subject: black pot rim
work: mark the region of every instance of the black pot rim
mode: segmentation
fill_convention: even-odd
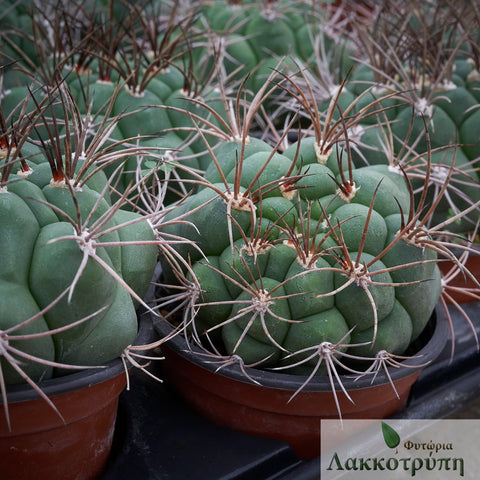
[[[213,373],[245,383],[253,384],[252,379],[263,387],[275,388],[284,390],[321,391],[331,391],[330,379],[325,376],[313,377],[307,384],[303,385],[307,377],[303,376],[251,368],[246,369],[251,380],[246,377],[239,365],[235,364],[227,365],[219,369],[219,363],[209,362],[198,347],[186,343],[182,335],[178,333],[166,342],[166,346],[187,360]],[[406,368],[389,368],[388,372],[391,379],[394,382],[408,376],[422,368],[425,363],[431,363],[443,350],[449,337],[448,321],[442,307],[438,304],[426,327],[417,340],[419,349],[409,358],[400,362]],[[353,375],[341,375],[342,384],[348,390],[355,390],[390,383],[388,375],[382,369],[375,377],[374,382],[372,374],[359,377]],[[153,317],[152,321],[154,329],[162,338],[172,333],[173,328],[169,322],[161,317]]]
[[[41,382],[37,382],[38,387],[49,397],[91,386],[96,385],[113,378],[126,371],[121,358],[116,358],[106,363],[102,368],[91,368],[74,372],[63,376],[52,378]],[[7,385],[7,399],[8,403],[12,403],[31,400],[41,398],[37,391],[27,384]],[[150,343],[154,334],[151,323],[144,314],[138,313],[138,333],[133,345],[144,345]],[[4,403],[0,394],[0,406]]]

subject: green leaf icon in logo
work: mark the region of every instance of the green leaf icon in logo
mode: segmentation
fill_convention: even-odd
[[[390,426],[384,422],[381,422],[381,426],[383,435],[386,445],[390,448],[395,448],[399,445],[400,441],[400,437],[396,431]]]

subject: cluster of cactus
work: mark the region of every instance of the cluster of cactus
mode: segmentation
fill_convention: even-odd
[[[446,286],[437,264],[437,254],[452,256],[438,238],[475,229],[478,213],[478,176],[475,158],[464,158],[465,148],[458,143],[455,127],[468,120],[478,102],[462,89],[433,93],[435,109],[411,110],[424,105],[423,89],[408,82],[406,63],[397,65],[393,83],[375,81],[376,68],[365,64],[353,69],[348,80],[322,84],[324,96],[316,96],[312,73],[332,64],[321,60],[317,43],[312,46],[308,63],[299,57],[278,67],[274,83],[280,85],[286,109],[300,117],[300,141],[289,144],[290,131],[275,134],[276,145],[243,135],[234,141],[222,142],[209,152],[212,159],[197,192],[178,203],[168,219],[182,218],[168,230],[173,237],[190,239],[193,243],[178,245],[177,250],[189,265],[163,260],[166,284],[181,284],[189,292],[183,306],[189,310],[189,333],[199,344],[213,352],[241,358],[243,364],[312,374],[327,371],[319,365],[343,356],[348,369],[363,359],[375,362],[375,358],[403,355],[423,330]],[[466,76],[469,62],[456,45],[450,58]],[[429,189],[429,179],[442,175],[436,189]],[[446,87],[446,82],[436,78],[437,86]],[[223,16],[233,23],[230,11]],[[260,101],[258,93],[252,102]]]
[[[232,74],[237,78],[243,79],[248,75],[246,85],[256,92],[278,66],[279,60],[284,59],[282,66],[284,72],[289,66],[292,72],[295,68],[295,61],[307,62],[313,59],[314,37],[321,35],[328,49],[334,41],[317,26],[320,20],[317,16],[319,12],[307,2],[270,1],[260,2],[247,1],[243,2],[217,2],[203,6],[200,10],[197,28],[207,32],[210,44],[194,53],[199,57],[210,48],[211,56],[215,55],[228,76]],[[202,64],[201,59],[197,63]]]
[[[161,259],[165,283],[184,310],[189,337],[216,355],[239,356],[245,364],[319,374],[332,358],[353,370],[368,362],[405,355],[413,341],[421,334],[444,288],[436,254],[450,255],[441,235],[474,227],[478,217],[478,135],[472,127],[478,112],[476,50],[467,46],[473,38],[466,26],[480,18],[455,17],[462,31],[428,83],[429,93],[415,82],[419,66],[407,53],[400,58],[394,36],[395,28],[418,29],[412,7],[409,22],[385,24],[390,0],[370,7],[372,19],[385,30],[376,40],[342,14],[330,21],[323,2],[179,2],[175,1],[87,2],[58,2],[56,16],[43,15],[36,1],[12,9],[2,20],[13,26],[0,36],[2,49],[0,95],[2,110],[0,167],[2,174],[0,199],[1,251],[9,259],[2,271],[1,330],[7,333],[0,354],[8,382],[45,378],[53,373],[53,363],[98,364],[122,351],[136,333],[135,309],[151,279],[160,241],[168,244]],[[6,365],[14,335],[36,334],[38,346],[30,339],[15,340],[27,354],[46,361],[28,368]],[[351,32],[335,40],[336,29],[345,20]],[[64,330],[67,309],[75,312],[73,327]],[[9,318],[12,302],[21,303],[26,309]],[[444,179],[435,191],[424,179]],[[446,72],[457,87],[447,91]],[[169,296],[159,306],[174,303]],[[115,326],[124,322],[124,335]],[[161,236],[151,225],[162,226]]]
[[[201,87],[196,72],[189,71],[186,50],[191,40],[187,35],[192,18],[188,17],[179,20],[167,19],[164,24],[161,14],[166,6],[152,2],[144,2],[151,10],[144,10],[141,4],[123,4],[123,13],[101,7],[66,5],[56,13],[56,21],[42,29],[42,13],[35,1],[30,16],[35,28],[20,32],[14,29],[4,36],[5,51],[2,56],[4,61],[2,103],[3,112],[14,120],[24,113],[18,107],[26,97],[31,98],[30,103],[21,105],[24,112],[33,112],[44,96],[61,84],[67,87],[81,115],[89,115],[93,128],[108,117],[117,119],[108,139],[110,144],[128,141],[164,151],[163,164],[165,177],[185,176],[186,169],[199,170],[200,145],[204,150],[203,144],[195,141],[195,130],[187,114],[177,112],[187,110],[193,115],[206,111],[195,106],[195,100],[207,98],[219,112],[224,104],[217,103],[213,89]],[[117,188],[122,192],[135,178],[138,158],[132,157],[118,175]],[[24,37],[38,48],[35,55],[21,55],[10,47]],[[140,166],[146,174],[154,166],[150,158]],[[179,198],[172,180],[171,185],[172,198]],[[60,106],[54,108],[56,117],[61,117],[62,112]],[[40,138],[45,131],[40,128]]]
[[[363,118],[357,125],[351,141],[355,164],[395,164],[401,166],[408,173],[415,188],[421,193],[425,181],[430,182],[429,200],[434,200],[444,183],[449,182],[449,191],[437,207],[432,219],[436,223],[455,216],[480,200],[478,161],[480,155],[478,134],[475,126],[478,120],[478,51],[470,45],[473,36],[478,34],[478,19],[468,5],[462,3],[463,15],[451,10],[457,8],[445,1],[417,6],[412,3],[384,2],[378,9],[371,25],[354,27],[357,34],[352,42],[358,45],[359,50],[367,53],[352,72],[338,100],[339,106],[349,105],[354,97],[363,96],[356,106],[357,110],[375,100],[382,106],[383,112]],[[473,231],[478,220],[478,213],[471,213],[448,226],[451,231],[465,233]]]
[[[26,24],[24,29],[17,26],[5,32],[3,58],[6,65],[14,61],[15,67],[4,68],[3,110],[7,113],[15,111],[19,101],[34,92],[37,101],[59,82],[67,84],[83,115],[88,109],[93,122],[101,120],[104,115],[123,115],[111,136],[112,142],[142,136],[142,144],[164,148],[166,177],[188,177],[187,168],[202,172],[208,165],[204,143],[195,139],[195,129],[189,116],[203,115],[213,120],[208,111],[198,107],[197,102],[207,102],[216,114],[226,111],[216,85],[219,80],[234,85],[249,73],[247,83],[251,92],[256,92],[276,68],[295,70],[297,61],[305,62],[310,60],[314,37],[317,33],[309,3],[266,2],[260,6],[255,2],[200,4],[194,6],[165,2],[122,3],[122,8],[106,8],[103,4],[94,8],[87,2],[71,6],[60,4],[54,20],[48,21],[40,6],[33,2],[21,9]],[[129,184],[137,166],[132,158],[121,174],[120,188]],[[32,53],[14,46],[22,41],[36,47]],[[177,192],[183,184],[171,182],[171,190]],[[33,110],[36,103],[32,101],[28,109]],[[234,80],[229,76],[239,70]],[[143,167],[148,171],[152,162]],[[333,41],[326,35],[325,42]]]

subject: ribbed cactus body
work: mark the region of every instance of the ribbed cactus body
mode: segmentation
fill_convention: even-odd
[[[191,141],[197,133],[189,113],[203,117],[208,116],[208,111],[190,100],[205,101],[221,113],[223,106],[216,92],[208,92],[205,98],[183,90],[186,79],[182,69],[183,65],[173,65],[167,69],[158,71],[141,89],[136,87],[130,79],[122,78],[114,70],[108,79],[103,78],[99,71],[99,61],[93,60],[86,71],[62,69],[65,76],[64,89],[60,93],[53,84],[47,88],[40,81],[32,87],[32,78],[27,78],[24,83],[8,89],[1,93],[2,107],[5,117],[10,116],[12,120],[20,117],[22,105],[27,113],[34,112],[39,104],[45,100],[46,92],[51,92],[51,105],[46,107],[46,116],[55,116],[59,133],[64,133],[63,120],[65,112],[59,102],[59,94],[71,96],[81,116],[81,121],[85,123],[85,116],[89,113],[90,125],[81,125],[89,130],[85,147],[90,143],[90,138],[97,133],[102,121],[107,121],[103,129],[109,132],[102,145],[118,144],[116,148],[124,148],[126,139],[133,145],[146,146],[158,156],[156,162],[146,155],[132,156],[126,159],[123,170],[119,170],[119,161],[105,167],[108,177],[114,174],[120,178],[116,185],[120,192],[139,180],[139,175],[146,175],[157,167],[159,177],[171,179],[171,192],[182,189],[175,184],[174,177],[189,178],[188,167],[198,171],[203,168],[197,159],[206,148],[202,140]],[[38,125],[32,133],[32,138],[45,140],[48,136],[48,130],[37,121]],[[168,193],[166,204],[178,199],[179,193]],[[41,167],[49,181],[48,166]],[[159,158],[165,154],[165,163]],[[180,112],[173,109],[185,110]]]
[[[125,347],[135,340],[137,329],[136,302],[112,273],[116,274],[132,288],[140,298],[144,296],[152,277],[158,253],[156,245],[129,245],[128,242],[154,242],[155,236],[147,220],[142,220],[138,213],[117,211],[101,229],[112,229],[95,239],[97,243],[113,243],[107,246],[95,245],[87,238],[88,228],[111,209],[110,202],[103,198],[104,179],[97,182],[92,180],[91,184],[101,188],[97,191],[85,185],[75,191],[75,205],[70,188],[41,183],[47,175],[37,175],[36,182],[12,175],[9,184],[0,191],[0,246],[2,253],[2,265],[0,277],[0,329],[5,330],[36,316],[35,320],[22,328],[11,332],[9,343],[22,351],[47,360],[76,365],[98,365],[119,356]],[[32,379],[48,378],[57,373],[50,367],[34,362],[24,362],[21,366]],[[90,316],[88,320],[76,326],[54,334],[26,340],[15,340],[13,336],[25,333],[39,333],[67,326]],[[18,383],[24,380],[1,358],[6,383]],[[77,207],[84,228],[83,232],[76,231]],[[31,163],[34,172],[42,163]],[[123,226],[125,222],[136,222]],[[30,177],[35,180],[35,172]]]
[[[118,116],[118,122],[109,135],[109,142],[121,142],[128,139],[133,143],[148,148],[157,156],[157,161],[147,156],[133,156],[128,158],[122,171],[118,171],[118,163],[107,166],[105,170],[110,177],[114,172],[122,178],[117,187],[121,190],[138,181],[138,173],[147,175],[156,167],[160,177],[169,179],[173,190],[181,191],[181,187],[175,186],[175,178],[190,178],[187,168],[198,171],[204,168],[198,158],[205,149],[202,139],[192,140],[197,134],[195,123],[202,125],[200,120],[192,121],[190,114],[202,117],[208,116],[208,112],[194,101],[204,101],[220,112],[224,108],[216,93],[211,93],[205,98],[184,90],[186,79],[179,66],[172,66],[164,71],[160,71],[139,91],[125,84],[125,78],[114,81],[104,81],[94,74],[84,75],[73,73],[69,86],[82,113],[86,113],[92,101],[91,112],[92,117],[97,125],[104,117],[107,107],[114,99],[110,114],[112,120]],[[171,203],[178,198],[178,193],[168,193],[165,203]],[[159,159],[163,154],[165,161]]]
[[[277,2],[270,4],[259,5],[258,2],[241,2],[241,5],[230,5],[222,0],[201,7],[198,28],[201,32],[207,30],[218,37],[218,41],[213,41],[211,47],[199,48],[195,53],[196,63],[203,66],[207,57],[212,62],[214,53],[222,52],[219,59],[227,74],[231,75],[235,72],[236,78],[243,80],[247,75],[246,84],[255,94],[283,59],[280,71],[285,74],[296,72],[300,63],[315,63],[314,46],[320,36],[327,51],[333,47],[334,41],[328,37],[320,19],[325,12],[320,9],[314,9],[306,3]],[[344,71],[348,71],[352,65],[349,55],[345,54],[342,61]],[[218,47],[223,42],[224,49]]]
[[[449,82],[444,81],[434,85],[431,79],[426,78],[424,87],[381,101],[375,108],[385,108],[384,113],[363,119],[356,133],[352,133],[352,155],[356,165],[389,163],[397,160],[396,155],[400,155],[400,163],[405,167],[419,198],[428,170],[430,186],[427,199],[431,203],[451,175],[449,194],[444,196],[435,210],[433,221],[438,223],[449,218],[480,200],[479,178],[476,164],[480,155],[480,138],[476,125],[479,120],[477,91],[478,79],[470,62],[459,54]],[[361,65],[352,75],[352,89],[359,95],[374,81],[373,71]],[[447,226],[450,231],[462,233],[471,231],[478,218],[478,209]],[[366,104],[393,92],[395,88],[369,91],[358,104],[357,110]],[[392,151],[388,151],[389,145],[387,128],[380,123],[388,119],[393,136]],[[411,154],[406,156],[405,144],[412,146]],[[431,167],[427,169],[426,165],[430,161]]]
[[[440,276],[432,252],[395,237],[409,213],[410,195],[403,175],[389,170],[386,166],[360,167],[352,171],[356,192],[350,200],[341,199],[335,179],[341,183],[337,161],[329,160],[337,169],[337,174],[326,165],[305,162],[305,158],[316,159],[305,145],[305,155],[296,157],[289,154],[297,150],[295,144],[284,154],[266,150],[256,152],[248,144],[242,162],[241,178],[242,192],[273,185],[272,189],[263,196],[259,193],[251,206],[240,210],[216,193],[229,191],[219,182],[212,189],[205,188],[182,203],[171,217],[203,206],[187,217],[191,225],[177,224],[167,231],[193,240],[207,257],[179,246],[182,255],[191,259],[195,276],[202,291],[198,300],[200,306],[194,321],[199,334],[207,333],[231,354],[236,353],[249,365],[264,360],[264,365],[275,366],[295,362],[288,354],[328,341],[348,344],[379,339],[373,345],[363,349],[363,354],[370,357],[383,348],[400,355],[423,329],[440,295]],[[237,151],[231,143],[219,147],[218,161],[231,190],[235,175],[233,171]],[[302,188],[292,188],[286,193],[281,180],[289,171],[298,172],[291,165],[305,169],[306,175],[298,182]],[[363,285],[361,271],[355,280],[342,266],[349,256],[359,270],[364,266],[369,272],[371,283]],[[263,238],[263,247],[254,248],[252,232],[261,231],[265,223],[272,228]],[[287,231],[294,232],[298,242],[307,241],[305,248],[297,248]],[[207,172],[207,178],[218,180],[213,168]],[[276,211],[276,218],[264,213]],[[318,256],[311,258],[316,245]],[[264,209],[263,202],[269,202],[268,209]],[[355,355],[355,346],[348,350]],[[313,142],[305,142],[313,149]],[[404,264],[397,270],[392,267]],[[165,265],[167,276],[170,268]],[[418,302],[423,306],[417,311]]]

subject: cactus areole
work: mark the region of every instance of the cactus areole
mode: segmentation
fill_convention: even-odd
[[[279,154],[259,141],[253,141],[245,147],[230,141],[216,149],[216,159],[204,176],[213,183],[178,205],[171,218],[189,213],[183,222],[172,223],[171,233],[195,242],[196,248],[185,244],[178,245],[178,251],[192,263],[186,278],[196,287],[190,304],[192,336],[207,346],[213,344],[218,353],[240,356],[245,365],[279,369],[300,374],[323,373],[329,355],[342,360],[344,365],[362,365],[361,359],[374,360],[377,355],[402,355],[423,330],[432,313],[441,291],[441,281],[434,251],[425,247],[427,238],[412,220],[409,186],[403,175],[389,170],[387,166],[350,167],[342,165],[344,152],[332,152],[325,164],[319,164],[316,158],[313,139],[308,138]],[[166,283],[175,281],[174,270],[166,261],[164,265]]]

